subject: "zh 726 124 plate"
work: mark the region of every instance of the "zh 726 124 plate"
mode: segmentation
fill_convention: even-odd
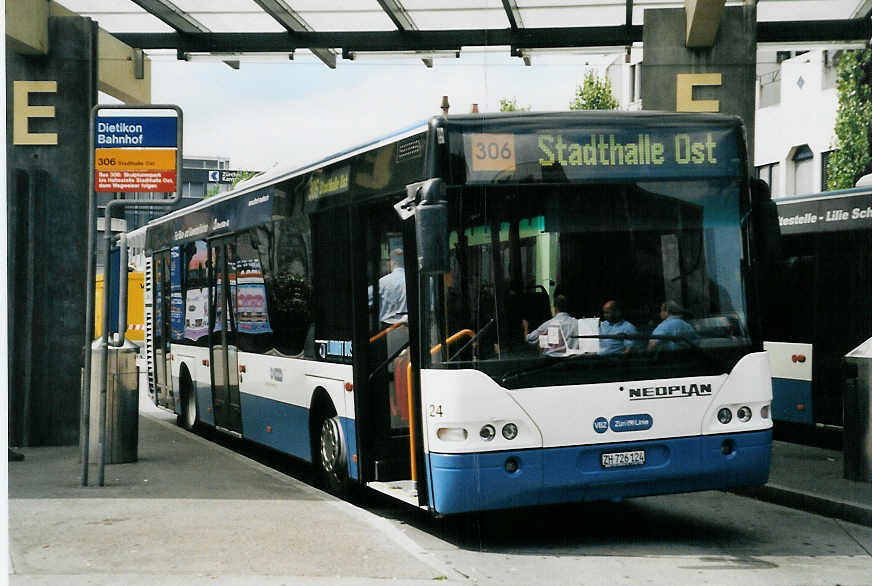
[[[608,468],[638,466],[645,464],[645,453],[643,450],[636,451],[601,453],[601,467]]]

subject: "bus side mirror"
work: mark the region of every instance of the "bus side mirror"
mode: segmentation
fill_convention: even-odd
[[[445,189],[443,181],[437,178],[428,180],[416,186],[419,202],[415,209],[415,225],[417,246],[418,268],[423,273],[449,273],[448,218],[447,203],[445,199]]]

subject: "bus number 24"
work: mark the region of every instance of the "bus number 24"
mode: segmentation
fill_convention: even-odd
[[[428,413],[429,417],[443,417],[443,406],[440,404],[428,404]]]

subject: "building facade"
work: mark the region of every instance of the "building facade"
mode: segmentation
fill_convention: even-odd
[[[809,51],[782,51],[759,48],[757,56],[756,108],[754,130],[754,163],[756,175],[770,184],[773,197],[813,193],[826,189],[826,167],[828,159],[835,146],[835,126],[838,104],[836,85],[838,60],[843,50],[817,49]],[[643,57],[641,48],[632,48],[629,60],[618,54],[605,70],[614,94],[624,110],[642,110],[644,98],[641,94],[640,74]]]

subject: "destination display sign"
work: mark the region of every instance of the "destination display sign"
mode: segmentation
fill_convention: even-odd
[[[350,166],[347,165],[324,173],[313,173],[309,178],[307,194],[307,199],[311,201],[319,199],[323,197],[349,191]]]
[[[862,229],[872,229],[872,193],[867,192],[862,194],[822,197],[810,200],[777,202],[779,224],[782,235]]]
[[[95,151],[94,156],[95,192],[149,192],[168,193],[177,191],[177,117],[98,117],[95,122]]]
[[[625,127],[617,128],[600,127],[588,129],[556,129],[509,133],[465,133],[464,152],[467,165],[467,181],[473,183],[537,181],[546,182],[629,179],[645,180],[654,179],[698,178],[742,175],[736,133],[733,129],[713,128],[645,128],[641,133]]]

